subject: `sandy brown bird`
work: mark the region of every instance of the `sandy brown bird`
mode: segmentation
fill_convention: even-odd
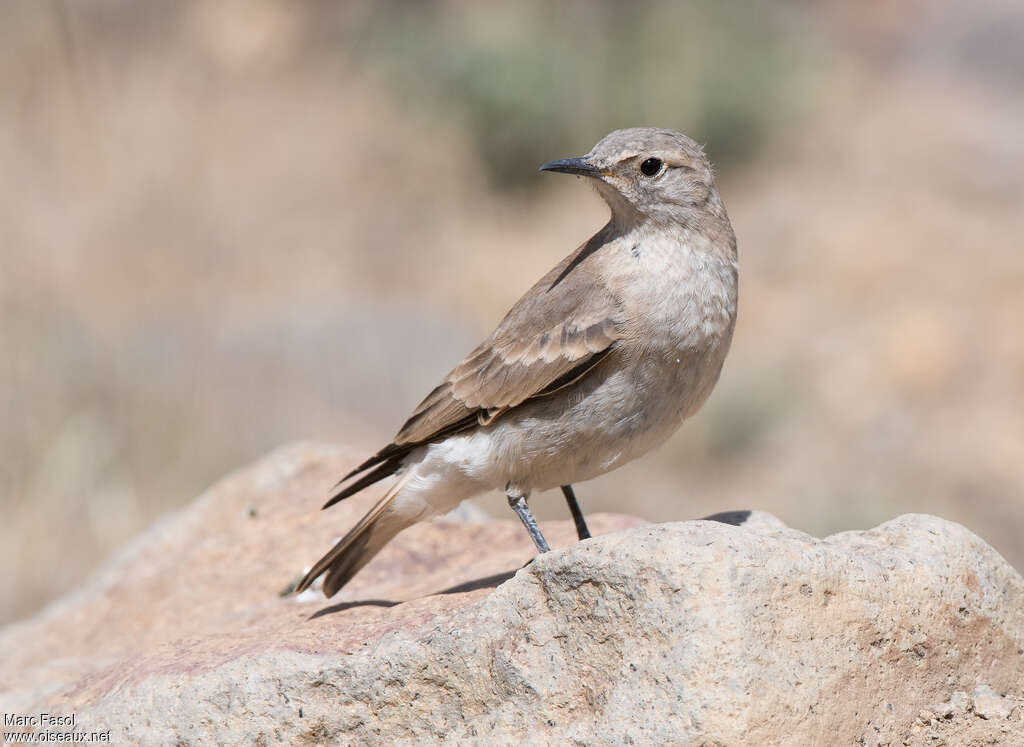
[[[738,269],[735,237],[702,148],[687,136],[665,129],[637,128],[612,132],[584,156],[545,163],[540,169],[588,177],[611,210],[610,220],[601,230],[539,280],[512,308],[491,335],[471,352],[420,404],[390,443],[347,475],[325,508],[386,477],[399,476],[384,496],[300,581],[299,592],[325,572],[324,593],[333,596],[396,534],[417,522],[450,510],[466,499],[489,489],[502,489],[541,553],[549,549],[526,502],[531,493],[562,486],[582,537],[589,537],[570,485],[610,471],[658,446],[705,402],[718,378],[730,344],[736,316]]]

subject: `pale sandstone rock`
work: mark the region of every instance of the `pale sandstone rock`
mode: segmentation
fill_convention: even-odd
[[[517,571],[532,555],[529,539],[515,522],[463,523],[440,521],[413,528],[399,537],[334,600],[280,598],[276,593],[366,509],[380,493],[357,497],[322,515],[314,509],[340,472],[361,455],[346,450],[304,445],[282,450],[221,482],[179,515],[163,522],[121,553],[92,583],[35,617],[0,631],[0,708],[7,713],[76,713],[78,730],[112,729],[113,742],[200,744],[432,741],[618,744],[936,744],[947,721],[916,716],[983,681],[1015,705],[1024,695],[1024,581],[994,550],[962,527],[928,516],[904,516],[867,532],[846,532],[819,541],[763,515],[724,517],[745,525],[698,521],[651,526],[627,516],[594,516],[595,539],[577,544],[569,521],[543,526],[557,549]],[[997,722],[952,709],[966,734],[1024,744],[1019,710]]]
[[[970,700],[968,694],[962,690],[957,690],[952,693],[947,701],[932,708],[932,709],[938,717],[947,718],[965,713],[970,707]]]
[[[1012,701],[998,694],[988,685],[979,685],[974,688],[972,700],[974,713],[985,719],[1004,719],[1009,717],[1014,705]],[[1024,671],[1020,674],[1024,678]]]

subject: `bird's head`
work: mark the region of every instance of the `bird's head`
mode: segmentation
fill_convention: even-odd
[[[710,164],[699,145],[689,137],[671,130],[652,128],[631,128],[612,132],[597,143],[591,151],[582,157],[562,159],[545,163],[539,170],[574,174],[592,178],[598,191],[611,208],[614,219],[629,223],[646,218],[660,223],[690,225],[709,212],[716,213],[721,209]]]

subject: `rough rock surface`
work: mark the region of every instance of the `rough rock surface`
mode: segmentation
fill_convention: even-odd
[[[77,730],[111,730],[114,743],[377,743],[397,740],[614,744],[1024,744],[1024,581],[994,550],[961,526],[923,515],[902,516],[875,529],[814,539],[763,515],[739,527],[707,520],[651,526],[623,516],[593,516],[594,539],[576,544],[570,522],[544,526],[557,549],[516,571],[533,554],[526,534],[513,522],[433,522],[404,532],[335,599],[277,594],[377,497],[356,497],[327,513],[315,512],[316,500],[358,455],[342,449],[303,445],[287,448],[223,480],[182,513],[161,523],[125,550],[94,581],[32,619],[0,630],[0,710],[16,714],[75,714]]]

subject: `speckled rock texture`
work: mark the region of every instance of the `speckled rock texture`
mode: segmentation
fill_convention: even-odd
[[[750,745],[1024,744],[1024,579],[986,544],[961,526],[921,514],[903,516],[873,529],[815,539],[756,513],[739,526],[709,520],[653,525],[625,516],[598,515],[590,519],[596,538],[576,544],[570,522],[544,524],[555,550],[520,568],[532,555],[529,539],[515,521],[437,521],[407,530],[333,600],[316,593],[282,597],[277,593],[380,495],[369,492],[320,515],[316,500],[359,455],[342,448],[298,444],[229,477],[128,547],[92,582],[34,618],[0,630],[0,710],[14,714],[74,713],[77,730],[110,730],[113,743],[212,744],[371,744],[409,742]]]

